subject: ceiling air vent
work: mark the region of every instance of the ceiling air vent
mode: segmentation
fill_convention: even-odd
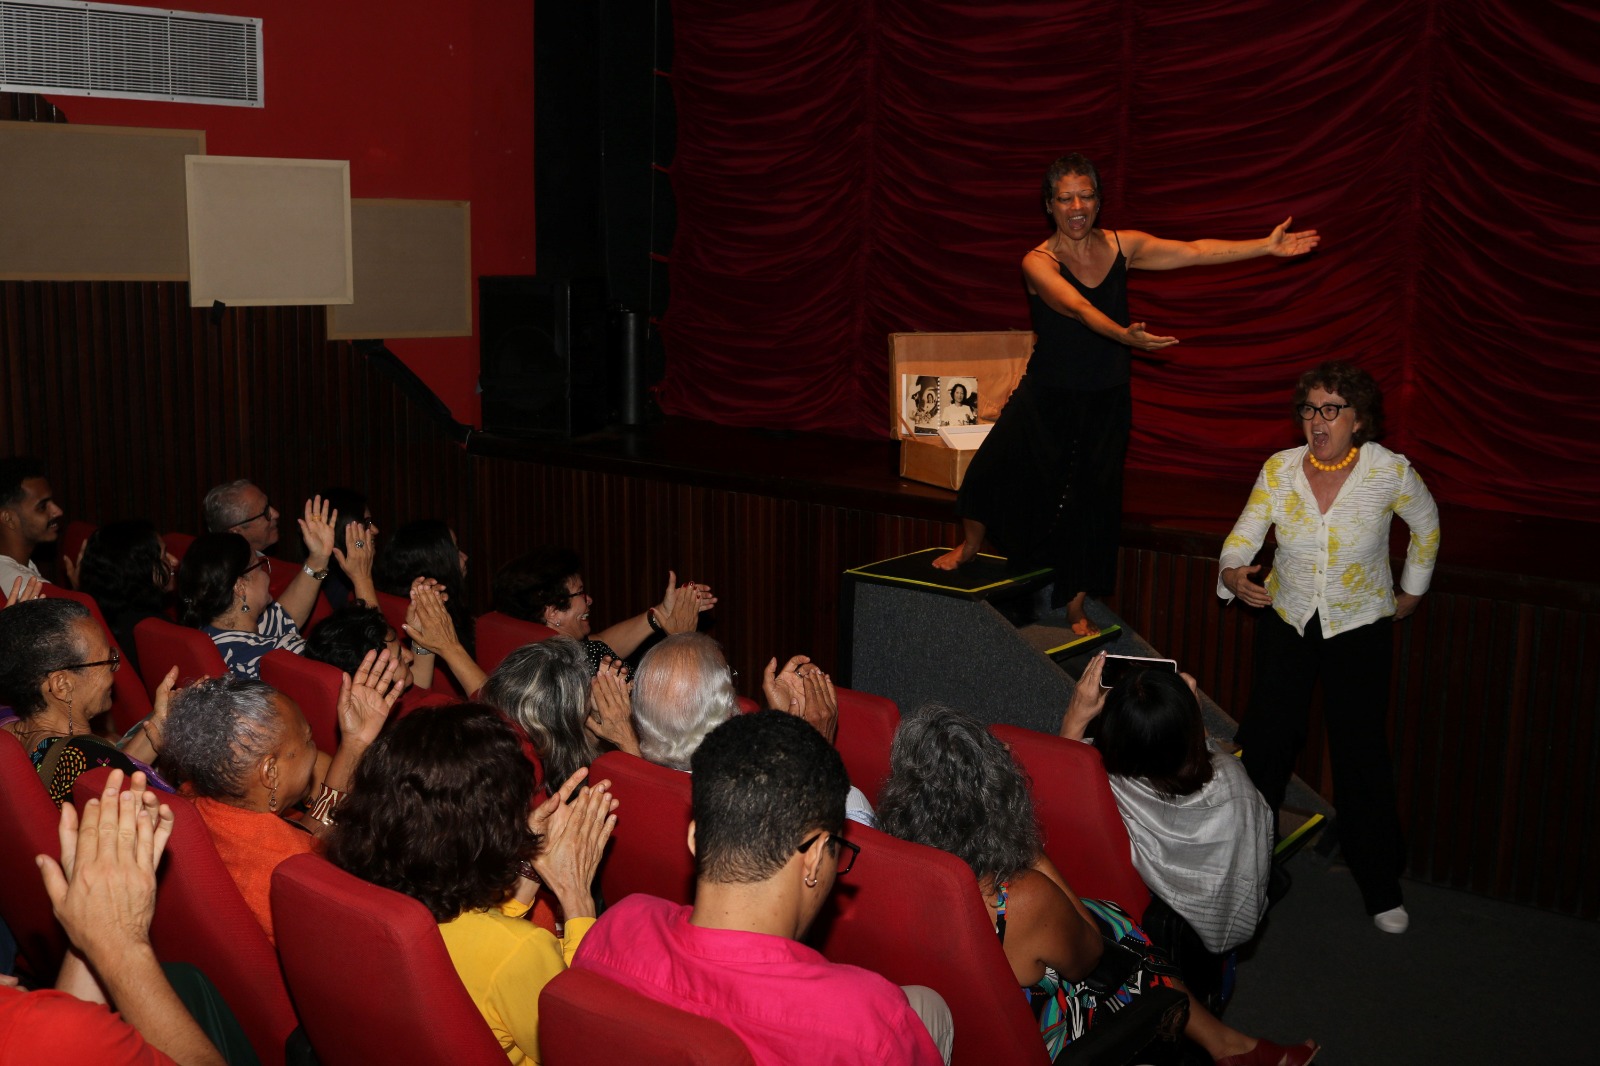
[[[131,98],[263,107],[261,19],[65,0],[0,0],[0,91]]]

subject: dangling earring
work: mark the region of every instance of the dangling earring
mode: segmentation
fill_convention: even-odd
[[[269,810],[276,812],[278,805],[276,794],[276,784],[275,782],[270,786],[269,803]]]
[[[240,607],[241,611],[245,613],[249,613],[250,609],[247,599],[241,598]]]
[[[73,702],[70,698],[65,701],[67,705],[68,723],[68,728],[67,735],[69,738],[75,735],[75,722],[72,710]]]

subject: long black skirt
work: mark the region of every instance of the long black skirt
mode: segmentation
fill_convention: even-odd
[[[1058,607],[1081,590],[1100,597],[1114,591],[1121,524],[1123,468],[1131,423],[1131,392],[1127,385],[1092,391],[1048,389],[1023,378],[969,468],[958,495],[958,514],[985,524],[988,538],[1006,554],[1014,571],[1048,565],[1056,571],[1053,601]]]

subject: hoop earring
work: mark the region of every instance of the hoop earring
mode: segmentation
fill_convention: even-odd
[[[804,884],[808,887],[816,887],[818,883],[818,879],[815,877],[808,877],[804,879]]]

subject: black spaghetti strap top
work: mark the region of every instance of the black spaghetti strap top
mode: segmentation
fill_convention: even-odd
[[[1099,390],[1129,383],[1131,358],[1127,347],[1092,331],[1075,319],[1052,310],[1037,293],[1028,295],[1033,327],[1038,339],[1026,371],[1030,381],[1052,389]],[[1095,307],[1113,321],[1125,327],[1130,321],[1127,291],[1127,263],[1120,246],[1120,236],[1112,230],[1117,246],[1117,257],[1102,284],[1092,288],[1079,281],[1064,264],[1058,264],[1060,275]]]

